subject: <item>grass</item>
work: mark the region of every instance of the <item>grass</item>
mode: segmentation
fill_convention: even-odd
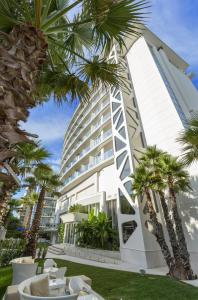
[[[67,274],[68,276],[84,274],[91,278],[93,282],[92,286],[94,290],[101,294],[106,300],[169,300],[173,300],[177,299],[182,300],[198,300],[198,288],[193,287],[166,277],[149,275],[142,275],[135,273],[105,269],[61,260],[56,260],[59,267],[66,266],[68,267]],[[6,267],[4,268],[0,268],[0,294],[1,300],[7,286],[11,283],[11,267]],[[40,261],[39,264],[42,265],[44,261]]]

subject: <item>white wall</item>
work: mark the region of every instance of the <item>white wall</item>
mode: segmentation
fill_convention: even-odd
[[[106,193],[106,199],[115,199],[117,196],[117,185],[115,173],[115,166],[114,164],[102,169],[99,173],[99,192],[101,192],[105,191]]]
[[[154,145],[176,156],[180,155],[181,146],[175,141],[179,134],[184,128],[179,116],[156,65],[145,40],[142,36],[134,45],[130,50],[127,57],[135,91],[142,122],[146,139],[147,145]],[[179,202],[180,209],[185,232],[188,243],[188,247],[191,257],[193,266],[196,272],[198,271],[198,184],[198,169],[194,166],[188,169],[192,176],[192,184],[194,188],[194,192],[185,197],[180,197]],[[172,65],[161,64],[164,68],[169,67],[170,69],[164,70],[167,78],[170,82],[172,88],[178,99],[183,110],[188,118],[190,109],[198,110],[198,94],[191,82],[185,76],[181,71],[177,69]]]

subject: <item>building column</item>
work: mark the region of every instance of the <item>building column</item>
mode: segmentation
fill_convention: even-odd
[[[117,194],[117,203],[118,223],[120,242],[121,259],[135,267],[144,268],[149,268],[156,267],[163,264],[162,255],[153,235],[146,229],[145,224],[147,217],[146,213],[144,213],[145,204],[145,199],[132,199],[132,185],[130,176],[134,171],[135,167],[138,163],[138,155],[144,151],[142,141],[142,136],[143,132],[135,103],[132,98],[136,96],[132,87],[132,81],[128,86],[130,90],[130,94],[126,94],[118,87],[111,88],[110,95],[112,129],[114,153],[114,160],[116,169],[115,180],[118,187]],[[115,45],[109,58],[114,60],[118,64],[121,59],[118,57]],[[126,82],[129,82],[127,71],[127,66],[126,61],[122,59],[122,62],[126,67],[126,74],[122,75],[126,77]]]

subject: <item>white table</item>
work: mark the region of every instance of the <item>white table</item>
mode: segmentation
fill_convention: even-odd
[[[50,296],[55,296],[59,295],[57,296],[65,295],[66,281],[66,277],[62,278],[52,279],[49,280],[49,288]]]

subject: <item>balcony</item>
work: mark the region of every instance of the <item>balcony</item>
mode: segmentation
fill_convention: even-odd
[[[76,116],[76,118],[73,124],[69,125],[67,130],[67,134],[65,136],[64,148],[68,143],[71,137],[72,134],[72,137],[75,131],[80,125],[83,120],[91,111],[102,98],[107,94],[107,90],[105,88],[101,87],[101,89],[100,87],[94,96],[93,96],[91,101],[89,104],[89,109],[87,109],[87,106],[84,107],[78,116]],[[78,124],[77,128],[76,128],[72,128],[76,126],[76,122],[77,122],[79,118],[83,113],[85,113],[83,117],[79,123]],[[75,117],[75,113],[73,117],[74,119]],[[76,112],[76,114],[78,110],[77,108]],[[72,119],[71,123],[73,121]],[[74,129],[74,131],[73,133],[73,129]],[[80,110],[80,107],[79,108]]]
[[[68,138],[68,139],[64,146],[63,157],[64,157],[66,153],[77,139],[84,129],[90,125],[91,123],[96,117],[99,113],[103,111],[103,109],[107,107],[110,103],[109,101],[110,100],[106,101],[101,105],[100,109],[98,109],[98,111],[93,114],[93,116],[88,119],[86,123],[85,121],[81,127],[81,131],[80,129],[77,134],[73,140],[71,146],[66,149],[65,149],[68,144],[70,140],[70,138]],[[74,147],[72,153],[70,154],[72,154],[77,147]],[[78,128],[80,128],[80,124],[79,122]],[[86,133],[85,138],[87,134],[88,136],[88,133]],[[89,111],[85,114],[87,115]],[[71,136],[74,137],[74,136],[75,135]]]
[[[63,173],[62,177],[80,160],[84,157],[91,151],[101,143],[103,142],[112,135],[112,131],[110,128],[109,130],[105,132],[102,136],[103,137],[97,138],[98,139],[94,141],[94,144],[91,148],[90,146],[86,148],[80,153],[78,157],[74,158],[76,159],[72,161],[64,170],[64,175]]]
[[[65,161],[62,166],[61,170],[63,170],[66,163],[70,158],[76,150],[78,148],[83,145],[84,142],[91,137],[91,135],[103,125],[109,120],[110,120],[111,116],[110,112],[104,116],[103,121],[104,122],[99,122],[93,129],[89,131],[89,134],[86,134],[86,139],[82,139],[81,142],[78,143],[78,147],[73,148],[73,151],[72,152]],[[74,165],[74,161],[72,161],[69,165],[68,164],[69,168],[73,165]],[[80,159],[84,154],[83,153],[84,149],[79,155]],[[87,150],[89,150],[85,152],[88,152],[90,149],[90,147],[87,147]],[[78,160],[77,156],[74,160]]]
[[[108,159],[113,157],[113,149],[111,149],[107,151],[102,155],[100,156],[95,158],[93,162],[82,167],[84,168],[81,169],[74,173],[64,181],[65,186],[66,185],[75,179],[82,175],[86,172],[90,170],[95,167],[95,166]]]

